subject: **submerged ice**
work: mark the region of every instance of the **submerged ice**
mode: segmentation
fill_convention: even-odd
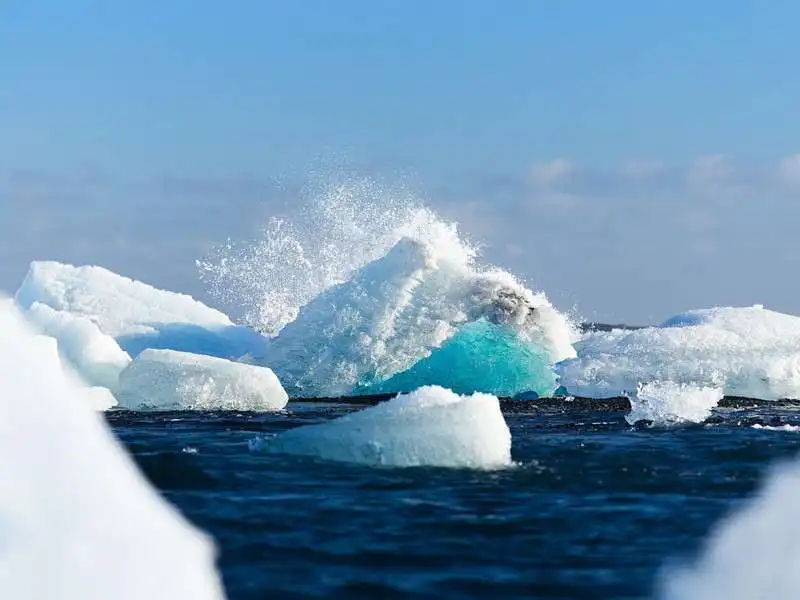
[[[576,344],[577,357],[555,365],[562,384],[574,395],[598,398],[633,394],[639,384],[661,381],[721,389],[725,395],[750,397],[771,400],[787,398],[800,398],[800,318],[757,307],[721,307],[691,311],[674,317],[657,326],[632,331],[592,332]]]
[[[398,467],[429,466],[493,469],[511,465],[511,434],[502,414],[498,399],[491,395],[479,393],[463,397],[439,386],[425,386],[409,394],[399,395],[386,402],[325,423],[300,427],[284,433],[265,443],[268,451],[309,456],[327,460]]]

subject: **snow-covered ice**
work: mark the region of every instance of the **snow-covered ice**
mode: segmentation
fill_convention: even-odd
[[[234,362],[219,358],[168,350],[146,349],[121,373],[117,397],[121,407],[138,410],[230,410],[275,411],[283,409],[288,401],[288,396],[274,373],[266,367]]]
[[[105,334],[89,319],[54,309],[38,302],[34,302],[24,315],[38,331],[57,340],[59,353],[63,360],[90,386],[100,386],[115,391],[121,371],[131,362],[130,356],[120,348],[113,337]]]
[[[479,393],[468,396],[460,396],[447,389],[436,386],[425,386],[409,394],[400,395],[381,404],[323,423],[296,428],[265,442],[263,446],[269,451],[310,456],[328,460],[398,467],[429,466],[491,469],[511,466],[511,435],[495,396]]]
[[[0,308],[0,448],[0,597],[12,599],[57,598],[64,600],[174,600],[179,597],[200,600],[221,600],[224,595],[214,564],[214,550],[209,538],[195,529],[151,488],[99,417],[87,406],[83,391],[66,377],[57,359],[53,359],[54,344],[51,338],[33,335],[14,306],[4,301]]]
[[[155,288],[142,282],[130,279],[98,266],[74,266],[51,261],[34,261],[14,298],[23,309],[29,309],[36,303],[46,305],[56,310],[89,320],[97,326],[101,332],[114,338],[120,346],[133,357],[148,347],[165,348],[229,358],[261,353],[265,339],[255,331],[236,325],[224,314],[186,295]]]
[[[576,344],[578,357],[555,365],[562,384],[574,395],[598,398],[633,394],[639,384],[654,382],[670,382],[722,389],[725,395],[751,397],[765,399],[800,398],[800,317],[774,312],[758,305],[744,308],[722,307],[690,311],[667,320],[659,326],[630,331],[592,332]]]

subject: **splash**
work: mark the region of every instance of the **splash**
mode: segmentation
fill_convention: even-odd
[[[387,191],[372,180],[364,179],[329,186],[304,204],[293,221],[271,221],[262,240],[254,244],[228,244],[218,249],[214,256],[197,264],[213,295],[246,322],[272,338],[259,361],[273,368],[291,395],[337,396],[366,391],[406,392],[426,384],[444,384],[461,393],[488,391],[497,394],[514,394],[527,389],[546,394],[557,388],[552,363],[574,356],[575,329],[566,317],[554,309],[544,294],[532,292],[507,271],[480,264],[477,248],[462,236],[456,223],[447,223],[406,191]]]
[[[352,178],[342,181],[310,185],[300,194],[299,205],[290,218],[272,217],[262,230],[261,239],[228,242],[214,250],[208,258],[197,262],[200,275],[212,296],[229,315],[269,336],[277,335],[285,325],[295,320],[302,306],[330,287],[347,281],[352,274],[369,262],[383,255],[404,236],[414,235],[438,222],[438,218],[408,190],[396,187],[388,190],[370,178]]]
[[[649,421],[658,426],[662,426],[683,423],[700,423],[708,418],[723,396],[722,388],[713,387],[703,387],[687,384],[680,384],[672,382],[652,382],[645,384],[640,384],[637,388],[637,393],[630,398],[632,410],[625,418],[632,425],[641,421]]]

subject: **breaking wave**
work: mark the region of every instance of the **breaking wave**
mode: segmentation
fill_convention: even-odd
[[[445,221],[406,190],[386,189],[368,178],[327,185],[323,190],[307,194],[292,219],[271,219],[259,240],[223,244],[197,266],[214,299],[237,318],[271,338],[263,354],[252,359],[273,368],[291,395],[334,396],[357,393],[409,391],[427,383],[445,385],[462,394],[480,391],[509,395],[528,390],[550,395],[558,385],[552,364],[574,356],[573,344],[578,332],[569,319],[554,308],[543,293],[534,293],[507,271],[480,263],[478,249],[462,236],[456,224]]]

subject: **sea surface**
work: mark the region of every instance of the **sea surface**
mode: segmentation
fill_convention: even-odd
[[[516,402],[503,405],[513,437],[512,456],[519,466],[499,471],[429,468],[378,468],[270,454],[259,451],[259,439],[306,424],[328,420],[361,407],[345,404],[293,402],[280,414],[109,411],[105,417],[152,483],[189,519],[217,539],[219,564],[230,600],[293,598],[413,599],[508,598],[651,598],[666,565],[692,558],[713,525],[753,493],[771,462],[795,455],[800,445],[800,412],[793,407],[717,408],[706,424],[660,428],[628,425],[624,412],[607,403],[594,410],[580,403],[563,409]]]

